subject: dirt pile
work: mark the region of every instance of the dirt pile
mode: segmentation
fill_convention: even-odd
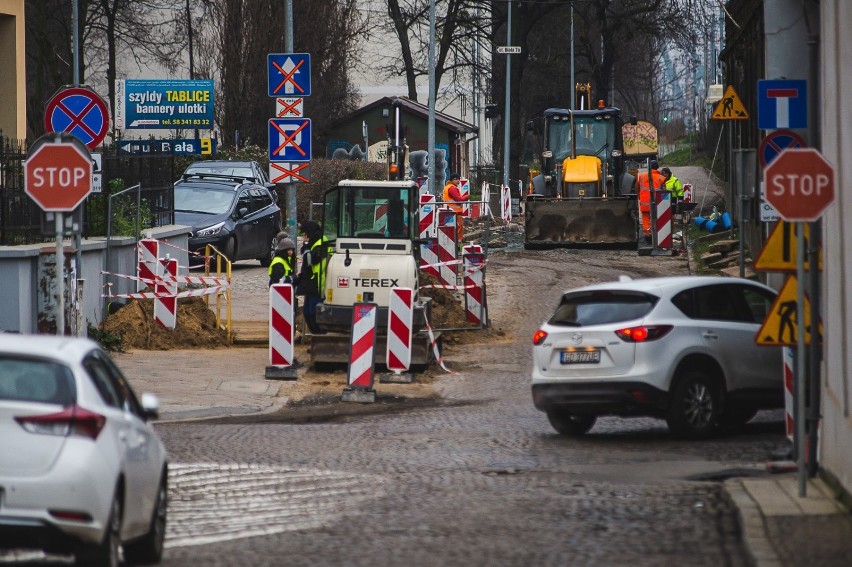
[[[192,348],[217,348],[229,346],[225,332],[217,328],[215,315],[202,297],[192,297],[178,300],[176,323],[176,329],[164,328],[154,320],[153,307],[153,299],[133,299],[116,312],[110,315],[103,324],[103,331],[121,337],[122,349],[164,350]]]

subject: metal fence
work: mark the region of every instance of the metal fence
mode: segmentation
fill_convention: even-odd
[[[175,157],[171,155],[119,155],[115,148],[107,148],[102,151],[102,189],[100,193],[91,193],[83,205],[82,237],[107,236],[108,196],[136,184],[141,185],[140,230],[174,223],[173,181],[180,175],[175,170]],[[24,168],[27,151],[27,142],[0,137],[0,245],[20,245],[54,241],[53,223],[45,223],[42,209],[25,193]],[[113,235],[136,236],[137,209],[135,196],[122,195],[114,199],[112,215]]]

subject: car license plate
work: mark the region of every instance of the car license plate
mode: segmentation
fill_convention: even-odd
[[[579,364],[600,363],[600,350],[594,349],[596,350],[577,350],[579,351],[565,350],[561,351],[560,356],[560,362],[563,364]]]

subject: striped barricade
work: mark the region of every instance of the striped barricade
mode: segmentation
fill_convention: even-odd
[[[378,310],[377,303],[355,303],[353,307],[353,314],[350,349],[348,377],[348,385],[343,392],[342,401],[375,402],[375,392],[373,388],[374,374],[374,353],[376,341],[377,314]]]
[[[509,186],[501,185],[501,196],[500,203],[501,217],[505,222],[510,222],[512,218],[511,203],[511,194]]]
[[[413,381],[413,375],[408,372],[411,364],[413,332],[413,311],[414,291],[410,288],[391,288],[390,293],[388,315],[386,361],[386,366],[390,373],[383,373],[380,377],[380,382],[409,383]]]
[[[435,195],[427,193],[419,195],[420,216],[419,225],[419,238],[436,238],[436,215],[435,213],[437,208]]]
[[[269,347],[270,365],[266,367],[265,378],[270,379],[285,379],[292,380],[297,378],[294,343],[295,327],[295,297],[293,285],[280,283],[269,287]]]
[[[471,253],[463,255],[465,271],[464,273],[465,309],[466,317],[467,321],[481,327],[484,326],[487,319],[486,312],[484,274],[484,254]]]
[[[154,290],[157,294],[161,294],[165,297],[156,297],[154,300],[154,318],[156,322],[165,328],[170,329],[175,329],[176,325],[176,316],[178,285],[175,280],[178,270],[178,260],[167,258],[158,262],[157,275],[159,279],[154,285]]]
[[[657,239],[657,247],[669,249],[673,248],[672,231],[672,217],[671,200],[667,191],[655,191],[657,203],[657,219],[656,223]]]
[[[438,262],[440,263],[439,274],[439,279],[444,286],[453,286],[457,285],[455,268],[451,269],[448,263],[456,259],[457,253],[457,228],[456,223],[462,221],[452,209],[440,209],[438,212],[438,225],[437,248]]]

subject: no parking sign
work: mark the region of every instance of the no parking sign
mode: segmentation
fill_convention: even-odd
[[[50,100],[46,106],[44,123],[46,132],[65,132],[73,135],[84,143],[90,150],[96,148],[104,139],[109,129],[109,113],[106,104],[103,99],[92,90],[85,87],[71,87],[59,90]]]

